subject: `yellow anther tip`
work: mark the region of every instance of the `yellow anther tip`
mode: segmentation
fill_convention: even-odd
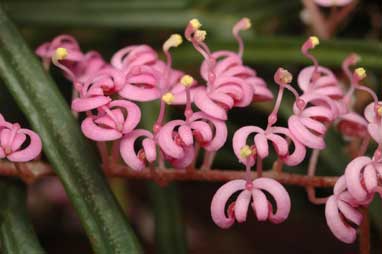
[[[194,18],[195,19],[191,19],[189,22],[194,30],[198,30],[202,25],[198,19]]]
[[[292,74],[287,70],[285,69],[281,69],[280,72],[280,79],[284,84],[288,84],[292,82],[293,78]]]
[[[58,60],[62,60],[66,58],[68,54],[68,52],[66,48],[60,47],[56,49],[54,57]]]
[[[200,42],[205,40],[207,33],[205,30],[196,30],[195,33],[195,35],[194,35],[196,39],[196,40]]]
[[[183,40],[181,35],[177,34],[172,34],[165,42],[163,45],[163,49],[166,51],[167,51],[172,47],[178,47],[181,43],[182,45]]]
[[[188,75],[184,75],[181,79],[180,81],[183,86],[185,87],[189,87],[193,84],[194,80],[192,76]]]
[[[377,111],[378,115],[382,117],[382,106],[378,106]]]
[[[318,46],[320,42],[318,37],[314,36],[312,36],[309,38],[313,46],[313,48],[317,46],[317,44]]]
[[[363,79],[367,76],[366,71],[364,68],[360,67],[360,68],[355,69],[355,73],[358,77],[359,79]]]
[[[252,151],[250,147],[247,145],[243,146],[240,150],[240,155],[242,158],[246,158],[252,155]]]
[[[250,29],[252,26],[251,20],[249,18],[245,17],[244,19],[243,17],[243,22],[244,24],[243,29],[246,30]]]
[[[166,104],[170,105],[173,102],[175,98],[173,94],[170,92],[168,92],[162,96],[162,102],[163,100]]]

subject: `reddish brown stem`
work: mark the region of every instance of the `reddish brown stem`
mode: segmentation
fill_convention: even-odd
[[[360,254],[369,254],[370,252],[370,225],[368,212],[368,208],[363,208],[362,211],[363,219],[360,228],[359,238],[359,242]]]
[[[159,181],[163,181],[167,183],[174,181],[206,181],[215,182],[228,181],[236,179],[244,179],[246,172],[242,170],[228,170],[212,169],[208,171],[197,170],[189,171],[169,168],[167,169],[155,168],[155,177]],[[304,175],[288,173],[280,173],[271,170],[263,172],[263,177],[273,178],[283,184],[300,186],[304,187],[308,186],[321,187],[333,187],[338,178],[339,177],[316,176],[312,177]],[[126,165],[118,164],[113,164],[112,167],[113,168],[112,172],[106,172],[107,176],[124,177],[135,179],[153,179],[153,170],[149,168],[144,169],[140,171],[136,171],[129,169]],[[26,164],[30,173],[34,176],[34,180],[50,175],[55,175],[50,166],[51,165],[41,162],[30,162]],[[0,162],[0,175],[9,176],[20,176],[13,163],[7,162]],[[255,172],[251,172],[253,180],[257,177]]]

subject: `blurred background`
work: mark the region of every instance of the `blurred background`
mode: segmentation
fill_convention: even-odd
[[[249,17],[252,22],[252,30],[242,33],[245,41],[244,62],[256,70],[259,76],[265,79],[270,89],[275,93],[277,88],[273,81],[273,74],[279,66],[286,68],[296,77],[300,69],[311,63],[298,50],[309,35],[318,35],[321,39],[321,44],[314,52],[321,64],[331,68],[346,85],[340,66],[343,59],[354,51],[362,57],[361,65],[368,69],[367,85],[373,88],[378,95],[382,95],[382,43],[382,0],[354,1],[345,7],[337,8],[322,8],[310,1],[288,0],[235,0],[167,0],[163,1],[147,0],[126,1],[118,0],[2,0],[5,8],[21,30],[32,49],[60,34],[70,34],[76,37],[84,51],[98,50],[107,60],[120,48],[133,44],[148,44],[158,50],[159,54],[163,42],[173,33],[182,33],[190,18],[198,18],[208,34],[206,41],[212,51],[224,49],[237,51],[237,44],[231,34],[232,25],[242,17]],[[125,179],[110,179],[110,183],[144,247],[146,253],[335,253],[358,253],[358,243],[348,245],[340,242],[332,234],[326,225],[323,206],[316,206],[309,203],[304,188],[286,186],[292,199],[292,210],[289,218],[284,224],[258,223],[250,210],[245,224],[235,224],[230,230],[222,230],[214,225],[210,217],[210,200],[221,183],[181,182],[162,188],[151,182]],[[49,177],[30,186],[28,200],[30,213],[42,244],[48,253],[93,253],[81,226],[57,178]],[[272,108],[274,102],[256,103],[246,109],[232,110],[229,115],[229,139],[223,150],[218,153],[213,168],[226,169],[241,169],[232,152],[230,141],[235,130],[244,125],[251,124],[262,126],[266,125],[266,117]],[[346,153],[346,143],[334,129],[329,132],[327,138],[328,148],[321,153],[317,175],[341,175],[349,159]],[[197,77],[202,57],[187,42],[172,51],[174,62],[173,66]],[[372,253],[380,253],[382,247],[381,242],[382,212],[380,200],[376,200],[370,210],[372,237]],[[9,121],[26,121],[1,83],[0,110]],[[52,68],[51,73],[65,96],[70,101],[71,85],[56,68]],[[144,105],[142,125],[150,126],[157,114],[158,104]],[[280,113],[280,124],[284,124],[290,112],[293,98],[287,94],[284,98]],[[359,94],[355,108],[360,112],[370,99],[365,94]],[[306,173],[306,163],[298,167],[285,169],[289,172]],[[330,188],[318,191],[319,196],[331,195]],[[275,157],[265,160],[265,168],[270,168]],[[181,114],[181,109],[174,108],[171,112],[172,117]]]

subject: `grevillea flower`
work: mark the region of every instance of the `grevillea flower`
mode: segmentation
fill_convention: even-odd
[[[269,150],[268,141],[271,141],[276,152],[279,158],[283,160],[288,165],[297,165],[304,159],[306,152],[305,146],[296,139],[287,128],[281,127],[273,127],[277,120],[277,113],[279,109],[284,89],[286,88],[292,91],[298,100],[298,93],[288,84],[293,80],[291,75],[286,69],[279,68],[276,72],[274,78],[276,83],[280,85],[278,95],[274,109],[268,118],[268,127],[264,130],[255,126],[249,126],[243,127],[236,131],[233,138],[233,147],[236,157],[244,164],[249,163],[250,166],[253,166],[255,162],[256,156],[260,159],[259,163],[269,155]],[[250,147],[252,153],[242,157],[242,149],[245,147]],[[255,132],[253,145],[248,146],[247,141],[248,137]],[[289,146],[290,148],[289,139],[294,147],[294,152],[289,152]]]
[[[382,145],[382,103],[380,100],[379,102],[375,102],[371,103],[365,108],[364,115],[368,122],[367,128],[370,135],[379,145]]]
[[[169,50],[172,47],[178,47],[182,42],[182,37],[177,34],[173,34],[163,45],[163,51],[167,60],[167,64],[159,59],[155,51],[150,47],[146,45],[130,46],[119,51],[114,55],[111,61],[114,67],[123,71],[126,75],[126,82],[123,88],[119,93],[122,97],[130,100],[139,101],[151,101],[160,98],[166,93],[171,92],[174,96],[173,104],[186,104],[185,88],[180,83],[180,79],[183,75],[183,72],[171,68],[172,60]],[[191,91],[192,98],[194,93],[194,89],[198,89],[195,82]]]
[[[328,127],[324,124],[330,124],[335,118],[337,114],[337,109],[334,103],[329,97],[312,93],[300,95],[300,101],[296,101],[293,108],[294,115],[290,116],[288,120],[288,128],[294,137],[307,147],[314,149],[325,149],[325,144],[324,137]]]
[[[366,200],[371,198],[374,194],[379,183],[380,179],[379,177],[382,172],[382,168],[381,153],[378,149],[373,159],[366,156],[361,156],[356,158],[350,162],[347,166],[345,170],[345,177],[348,191],[358,202],[362,202]]]
[[[260,100],[272,99],[272,95],[266,87],[265,82],[256,76],[256,72],[242,63],[243,44],[241,38],[238,34],[240,30],[245,30],[249,29],[251,25],[249,19],[245,18],[237,23],[232,30],[239,43],[239,53],[227,51],[219,51],[212,53],[204,42],[206,31],[198,29],[202,26],[199,21],[194,19],[190,21],[185,31],[185,37],[192,43],[196,50],[202,54],[205,59],[201,66],[201,75],[208,84],[195,93],[194,100],[195,105],[201,110],[207,114],[216,118],[223,120],[227,120],[227,111],[233,107],[243,107],[247,106],[251,103],[255,96]]]
[[[339,6],[344,6],[351,3],[353,1],[351,0],[314,0],[316,4],[317,4],[324,7]]]
[[[97,141],[110,141],[120,139],[123,135],[128,133],[132,131],[137,126],[139,122],[141,117],[141,113],[139,107],[135,104],[126,100],[114,100],[107,105],[98,108],[98,115],[90,115],[82,122],[81,127],[82,131],[87,138]]]
[[[0,159],[6,158],[11,161],[16,162],[24,162],[32,160],[40,154],[42,149],[42,145],[40,137],[34,132],[30,130],[22,128],[20,126],[18,123],[12,124],[4,120],[1,115],[0,124]]]
[[[273,223],[281,223],[288,217],[291,206],[289,195],[283,186],[275,180],[268,178],[260,178],[250,182],[243,180],[233,180],[225,184],[218,189],[213,198],[211,204],[211,216],[216,225],[224,229],[231,227],[235,221],[235,219],[240,223],[245,222],[247,215],[248,207],[252,200],[251,206],[259,221],[264,221],[268,220]],[[235,202],[231,203],[228,207],[228,211],[226,211],[227,203],[231,196],[238,191],[241,191]],[[275,207],[268,201],[265,193],[270,194],[275,202]]]
[[[333,103],[335,103],[337,108],[336,112],[337,114],[344,113],[343,111],[344,107],[342,99],[343,97],[343,91],[339,84],[338,80],[332,72],[332,71],[324,67],[320,66],[317,60],[308,50],[315,48],[319,44],[319,40],[316,36],[312,36],[301,46],[301,52],[314,63],[314,66],[307,67],[300,71],[298,78],[298,84],[302,91],[306,94],[313,94],[326,96],[333,100]]]
[[[154,137],[152,133],[146,130],[140,129],[131,132],[125,135],[122,139],[120,145],[120,153],[122,158],[129,167],[134,170],[142,170],[145,166],[147,162],[151,163],[155,161],[157,157],[156,150],[156,145],[154,139]],[[144,138],[142,142],[142,148],[137,151],[135,148],[135,144],[138,138]]]
[[[342,98],[344,108],[341,112],[337,119],[337,127],[340,132],[344,135],[348,137],[365,137],[368,135],[367,128],[367,122],[362,116],[355,112],[353,112],[351,107],[353,94],[356,89],[360,89],[359,81],[366,77],[366,73],[363,68],[359,68],[355,70],[354,74],[351,73],[350,66],[356,64],[361,58],[356,54],[352,53],[344,60],[342,64],[342,68],[344,72],[349,80],[351,84],[349,89],[345,96]]]
[[[355,241],[357,232],[354,226],[359,226],[362,221],[362,215],[359,208],[363,205],[356,201],[352,196],[346,189],[347,184],[343,175],[338,180],[334,188],[334,194],[327,200],[325,210],[325,215],[327,223],[330,229],[335,236],[340,240],[346,243],[351,243]]]
[[[124,74],[120,71],[112,68],[105,68],[97,73],[97,75],[91,79],[87,80],[84,84],[78,87],[79,97],[74,99],[71,106],[74,111],[78,112],[82,112],[92,110],[103,106],[109,103],[112,99],[108,96],[120,91],[123,87],[125,82],[125,78]]]
[[[218,151],[224,144],[227,137],[227,128],[224,122],[220,120],[212,118],[201,112],[196,112],[191,115],[189,119],[185,121],[181,120],[174,120],[169,122],[162,126],[157,136],[158,144],[169,160],[174,159],[178,159],[187,160],[184,158],[188,158],[186,165],[192,162],[194,153],[191,149],[197,140],[198,144],[208,151]]]
[[[44,65],[49,66],[51,59],[55,54],[58,48],[65,48],[67,51],[67,56],[64,63],[65,65],[69,65],[82,60],[84,56],[75,38],[69,35],[61,35],[56,37],[50,42],[44,43],[35,50],[36,54],[43,59]]]

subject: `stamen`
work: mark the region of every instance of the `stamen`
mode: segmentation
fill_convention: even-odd
[[[293,78],[292,74],[287,70],[283,68],[279,68],[276,73],[275,78],[276,83],[280,84],[278,82],[278,81],[282,83],[283,84],[290,84],[292,82]]]
[[[57,60],[62,60],[66,58],[68,54],[68,52],[66,48],[60,47],[58,48],[57,48],[53,57]]]
[[[183,86],[187,88],[188,87],[189,87],[193,84],[194,80],[192,76],[188,75],[184,75],[181,79],[180,82]]]
[[[365,79],[367,77],[366,70],[364,68],[360,67],[360,68],[355,69],[354,74],[357,80],[359,81]]]
[[[175,98],[173,94],[170,92],[165,93],[162,97],[162,102],[163,100],[166,104],[170,105],[173,102]]]
[[[240,156],[243,158],[247,158],[252,155],[252,151],[253,152],[251,148],[247,145],[243,146],[240,150]]]
[[[311,41],[312,47],[310,48],[314,48],[318,45],[319,45],[320,42],[318,37],[314,36],[310,36],[312,37],[309,37],[310,43]]]
[[[196,30],[194,34],[194,36],[196,40],[196,41],[201,42],[203,42],[205,40],[207,33],[205,30]]]
[[[194,30],[196,30],[200,29],[200,28],[202,25],[198,19],[194,18],[195,19],[191,19],[189,22]]]
[[[167,51],[172,47],[178,47],[181,43],[182,45],[183,40],[181,35],[177,34],[173,34],[168,38],[163,45],[163,51]]]

